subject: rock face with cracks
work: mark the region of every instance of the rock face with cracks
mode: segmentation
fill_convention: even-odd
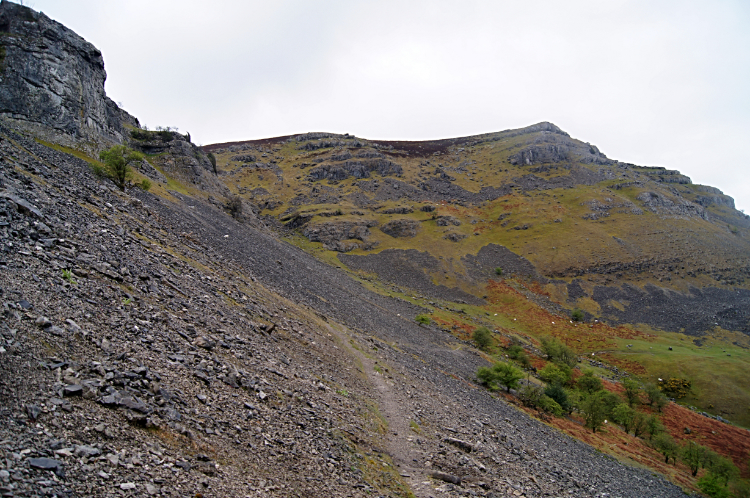
[[[126,133],[124,125],[137,126],[137,121],[105,95],[104,86],[106,75],[101,51],[64,26],[33,10],[7,1],[0,4],[0,102],[0,116],[12,119],[45,135],[69,136],[78,141],[106,141],[121,142]]]

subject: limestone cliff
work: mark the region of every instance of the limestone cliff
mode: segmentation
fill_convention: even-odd
[[[104,85],[106,77],[102,55],[98,49],[63,25],[32,9],[3,0],[0,4],[0,117],[15,124],[57,140],[83,143],[122,142],[125,132],[123,124],[138,125],[136,120],[105,95]]]

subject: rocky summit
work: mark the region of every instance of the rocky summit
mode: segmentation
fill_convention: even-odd
[[[749,399],[745,373],[750,293],[750,221],[720,190],[693,184],[677,171],[620,163],[550,123],[478,136],[426,142],[383,142],[348,135],[317,133],[199,147],[172,129],[147,130],[105,96],[102,53],[67,28],[28,8],[2,0],[0,14],[0,496],[36,497],[109,496],[449,497],[484,496],[680,497],[697,486],[684,464],[665,464],[655,445],[611,422],[593,431],[582,404],[564,414],[543,409],[523,396],[544,383],[540,373],[555,355],[545,348],[552,336],[573,351],[573,379],[586,367],[610,392],[621,393],[626,378],[646,383],[661,375],[687,381],[661,386],[673,401],[658,409],[665,431],[687,444],[697,440],[740,465],[747,454],[746,414],[731,406]],[[508,362],[512,345],[525,351],[523,379],[500,393],[477,379],[478,368]],[[133,179],[120,190],[109,178],[99,152],[123,144],[143,155],[131,164]],[[717,377],[688,376],[684,361],[730,367]],[[723,405],[709,388],[714,382],[729,386]],[[699,387],[681,396],[673,385]],[[489,331],[488,343],[477,340],[479,329]],[[706,352],[724,348],[710,362]]]

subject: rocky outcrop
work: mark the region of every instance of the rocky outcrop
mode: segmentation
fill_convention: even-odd
[[[105,95],[104,84],[106,77],[102,55],[98,49],[62,25],[24,6],[2,1],[0,5],[0,50],[4,55],[0,72],[0,117],[18,126],[30,129],[47,138],[74,143],[88,142],[101,143],[122,142],[125,133],[123,124],[137,126],[138,122]]]
[[[533,145],[528,147],[513,155],[509,159],[510,163],[514,165],[530,165],[542,163],[554,163],[568,160],[569,156],[569,149],[565,145],[555,144],[545,144],[543,145]]]
[[[670,198],[660,193],[649,191],[640,194],[635,198],[643,203],[644,208],[656,214],[665,216],[690,217],[698,217],[704,219],[709,219],[703,207],[688,201],[680,197]]]
[[[128,134],[127,143],[134,149],[152,156],[150,160],[160,169],[157,173],[162,173],[183,183],[200,185],[205,190],[218,195],[227,196],[229,192],[226,187],[218,178],[213,165],[205,153],[191,142],[188,135],[183,135],[174,131],[166,130],[151,131],[138,129],[132,131]],[[163,181],[157,177],[145,166],[143,172],[152,178]]]
[[[347,161],[342,164],[328,164],[316,167],[310,171],[309,178],[314,181],[326,179],[331,180],[343,180],[352,176],[359,179],[370,177],[370,173],[376,172],[383,176],[401,176],[402,172],[402,167],[394,162],[383,159],[374,159],[376,160],[356,161]]]
[[[369,228],[378,224],[373,220],[361,220],[359,221],[331,221],[311,224],[306,227],[303,233],[311,242],[322,242],[327,249],[334,250],[338,252],[348,252],[354,249],[367,246],[350,241],[356,239],[365,242],[370,235]],[[348,240],[351,242],[343,242]]]
[[[527,147],[509,157],[509,162],[514,165],[527,165],[557,163],[569,161],[575,159],[585,164],[597,164],[604,165],[613,164],[614,162],[601,153],[597,147],[590,144],[577,142],[565,134],[547,131],[536,136]]]
[[[420,227],[420,223],[416,220],[406,219],[399,219],[391,221],[383,225],[380,230],[389,235],[395,238],[408,238],[416,236],[417,233]]]

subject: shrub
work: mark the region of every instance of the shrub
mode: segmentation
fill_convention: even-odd
[[[559,363],[563,363],[571,367],[575,366],[577,362],[577,358],[572,349],[555,338],[549,337],[541,337],[541,348],[548,360]]]
[[[583,311],[577,308],[576,308],[571,312],[571,317],[572,321],[576,322],[580,322],[584,320],[585,317]]]
[[[529,358],[525,351],[520,345],[516,344],[512,344],[507,351],[509,358],[517,361],[522,367],[527,368],[531,366]]]
[[[497,381],[501,384],[505,386],[509,393],[511,388],[517,387],[519,382],[524,376],[524,373],[509,363],[498,363],[493,368]]]
[[[645,424],[645,431],[648,435],[650,440],[659,434],[665,432],[665,428],[657,416],[651,415],[646,418]]]
[[[415,317],[415,321],[420,325],[429,325],[431,321],[431,320],[427,315],[421,314],[423,315],[418,315]]]
[[[93,172],[96,177],[101,179],[109,177],[108,176],[107,169],[103,166],[96,164],[92,164],[92,168]]]
[[[670,457],[676,465],[676,458],[680,452],[680,448],[678,445],[670,435],[666,433],[659,433],[652,438],[651,443],[652,447],[661,453],[665,458],[665,463],[669,463]]]
[[[659,387],[652,383],[646,385],[645,390],[647,396],[649,401],[649,406],[656,408],[660,413],[663,408],[668,402],[666,397],[659,388]]]
[[[489,329],[485,327],[479,327],[472,333],[472,339],[481,350],[487,350],[492,343],[492,337],[491,333]]]
[[[698,471],[704,464],[706,456],[707,448],[694,442],[689,442],[681,448],[680,455],[681,461],[687,465],[690,469],[692,476],[695,477]]]
[[[496,267],[495,270],[495,274],[499,276],[502,276],[503,274],[503,269],[500,267]]]
[[[501,362],[494,365],[490,368],[486,367],[480,367],[477,372],[477,377],[482,384],[493,390],[498,389],[497,384],[498,383],[506,387],[508,393],[511,388],[515,388],[524,375],[519,369],[508,363]]]
[[[538,405],[539,409],[545,412],[559,417],[563,415],[563,409],[557,401],[550,397],[546,395],[542,395],[539,400]]]
[[[145,191],[147,191],[151,188],[152,184],[150,180],[146,178],[144,178],[138,185],[138,187]]]
[[[116,145],[109,149],[100,153],[100,158],[104,163],[109,177],[123,192],[127,183],[132,177],[132,172],[128,163],[144,160],[142,154],[122,145]]]
[[[544,390],[544,394],[548,397],[555,401],[560,407],[562,411],[568,413],[572,410],[572,406],[570,400],[569,400],[567,391],[559,384],[554,384],[549,386]]]
[[[661,388],[664,393],[670,394],[673,398],[680,399],[686,396],[691,391],[691,381],[683,378],[668,378],[663,384]]]
[[[726,483],[722,483],[720,477],[708,473],[701,477],[696,483],[699,489],[706,495],[712,498],[730,498],[729,490]]]
[[[519,354],[525,354],[524,350],[520,345],[516,344],[512,344],[508,349],[507,351],[508,355],[511,359],[518,359]]]
[[[739,476],[739,470],[731,460],[719,455],[709,449],[704,458],[704,466],[707,470],[707,473],[718,478],[722,485],[726,486],[731,479]]]
[[[576,386],[582,391],[588,394],[594,393],[603,389],[601,379],[597,378],[591,370],[587,370],[577,381]]]
[[[238,218],[242,213],[243,209],[242,205],[242,201],[239,196],[235,195],[230,197],[227,202],[227,208],[230,213],[234,218]]]
[[[571,368],[564,364],[549,363],[538,372],[541,379],[550,384],[566,384],[571,381],[572,373]]]
[[[629,406],[632,407],[636,405],[640,404],[640,385],[637,381],[633,379],[628,378],[622,381],[622,385],[625,391],[624,393]]]
[[[527,407],[536,408],[538,405],[540,399],[543,395],[543,392],[541,388],[537,386],[531,384],[527,384],[520,389],[517,395],[518,399]]]
[[[211,152],[207,152],[207,156],[210,162],[211,163],[215,174],[219,174],[218,173],[216,162],[216,158],[215,155]]]

